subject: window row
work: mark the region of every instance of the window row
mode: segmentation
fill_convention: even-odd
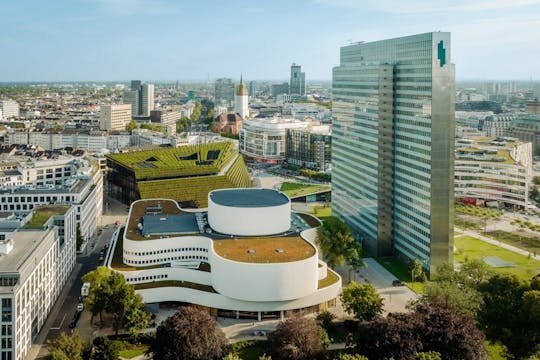
[[[142,265],[160,263],[177,260],[201,260],[208,261],[208,258],[204,256],[192,255],[188,256],[180,256],[164,258],[157,259],[143,260],[139,260],[131,261],[133,260],[124,259],[125,262],[129,264],[136,265]]]
[[[169,249],[152,251],[142,252],[135,252],[124,250],[124,254],[127,255],[134,255],[139,256],[154,255],[166,253],[185,251],[193,251],[208,252],[208,249],[204,248],[196,247],[190,247],[188,248],[181,248]]]

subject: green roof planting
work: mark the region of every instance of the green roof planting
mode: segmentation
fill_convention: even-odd
[[[42,206],[44,207],[39,207],[35,209],[31,220],[26,224],[24,228],[29,229],[41,229],[51,216],[58,215],[64,215],[68,210],[70,206]]]
[[[233,142],[220,142],[217,143],[194,145],[175,148],[164,148],[106,155],[107,158],[132,171],[137,180],[142,180],[172,178],[186,176],[217,174],[237,153],[233,146]]]

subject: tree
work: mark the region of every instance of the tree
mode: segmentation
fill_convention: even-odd
[[[158,326],[155,339],[148,350],[153,353],[154,360],[204,360],[221,359],[224,355],[228,353],[228,343],[224,333],[219,327],[217,322],[210,317],[208,313],[191,306],[181,308],[176,314],[168,318]]]
[[[76,329],[71,335],[67,335],[63,332],[60,336],[53,340],[48,340],[48,351],[49,353],[48,358],[51,360],[83,360],[82,356],[81,354],[85,345],[78,331]]]
[[[281,360],[291,360],[312,359],[316,358],[322,354],[329,342],[327,333],[312,319],[300,317],[293,317],[278,325],[275,331],[269,334],[268,339],[268,352],[272,359]]]
[[[471,287],[462,286],[459,283],[447,281],[437,281],[428,284],[426,287],[425,292],[420,299],[420,302],[429,303],[435,301],[439,301],[451,306],[457,311],[465,315],[475,318],[483,303],[482,295],[478,291]]]
[[[85,305],[92,313],[92,320],[95,315],[99,314],[101,320],[102,312],[105,311],[113,316],[113,328],[116,334],[122,327],[130,334],[135,335],[140,330],[148,327],[149,317],[146,311],[141,297],[135,293],[134,287],[126,282],[124,277],[119,273],[102,266],[90,272],[83,276],[83,281],[91,283],[88,297],[85,300]]]
[[[231,353],[227,354],[224,358],[223,356],[222,360],[242,360],[238,355],[233,353]]]
[[[133,120],[131,120],[126,126],[126,130],[129,131],[131,131],[137,128],[138,128],[138,123]]]
[[[416,360],[442,360],[441,354],[439,352],[431,351],[429,352],[420,352],[416,354]]]
[[[260,356],[258,360],[272,360],[271,356],[269,356],[265,354],[264,354]]]
[[[317,230],[317,243],[325,257],[329,266],[332,268],[343,265],[347,261],[349,265],[349,279],[351,270],[357,267],[364,266],[361,256],[360,248],[351,231],[347,224],[341,220],[335,217],[330,217],[325,220],[322,225]]]
[[[79,222],[76,227],[76,250],[79,250],[81,247],[84,241],[84,239],[81,233],[80,226]]]
[[[191,116],[190,118],[192,122],[197,122],[199,119],[201,115],[202,106],[201,105],[198,101],[195,101],[194,104],[194,108],[191,114]]]
[[[411,278],[412,282],[415,282],[417,278],[420,278],[424,272],[422,265],[418,259],[412,259],[409,264],[409,269],[411,273]]]
[[[337,317],[334,314],[328,311],[324,311],[319,313],[318,313],[316,317],[316,320],[322,328],[328,331],[332,325],[332,321]]]
[[[487,355],[483,343],[484,337],[471,318],[457,312],[449,306],[443,303],[434,303],[430,304],[417,304],[412,313],[402,314],[390,314],[385,318],[378,318],[374,321],[361,323],[356,337],[357,341],[356,352],[364,355],[371,359],[380,359],[389,358],[409,360],[416,359],[417,353],[434,351],[439,352],[442,359],[459,360],[475,360],[486,359]]]
[[[356,354],[350,354],[342,353],[338,355],[339,356],[333,359],[335,360],[368,360],[368,358],[362,355]]]
[[[464,262],[462,265],[459,272],[463,279],[463,285],[471,286],[477,289],[479,285],[486,282],[495,275],[495,272],[483,261],[479,259],[475,259]]]
[[[381,314],[383,310],[383,300],[379,295],[376,290],[371,284],[363,283],[357,283],[353,281],[345,288],[344,288],[340,298],[346,312],[354,315],[359,320],[372,320]]]
[[[182,132],[190,126],[191,126],[191,121],[188,117],[184,116],[183,115],[177,123],[176,122],[176,127],[177,133],[181,133]]]
[[[94,360],[105,360],[118,359],[120,350],[121,350],[121,346],[118,342],[110,340],[109,338],[104,336],[100,336],[95,339],[93,343],[94,347],[93,346],[93,351],[91,359]]]

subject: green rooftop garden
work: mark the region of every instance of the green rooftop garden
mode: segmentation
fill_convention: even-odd
[[[217,293],[212,286],[195,283],[186,281],[170,280],[163,281],[157,281],[139,284],[134,284],[135,290],[140,290],[156,288],[167,287],[179,287],[190,288],[196,290],[208,292],[213,293]]]
[[[144,179],[167,178],[183,176],[191,176],[201,174],[217,174],[238,152],[233,147],[233,142],[225,142],[185,146],[174,148],[164,148],[105,155],[108,159],[133,172],[137,180]]]
[[[331,187],[326,185],[319,185],[307,184],[288,182],[284,182],[281,186],[280,190],[284,193],[290,198],[296,198],[309,195],[332,190]]]
[[[339,276],[332,270],[328,268],[327,271],[327,277],[318,281],[318,289],[321,289],[329,286],[339,281]]]
[[[35,209],[31,220],[26,224],[24,228],[29,229],[42,229],[44,224],[46,223],[51,216],[58,215],[64,215],[68,210],[70,206],[44,206]]]

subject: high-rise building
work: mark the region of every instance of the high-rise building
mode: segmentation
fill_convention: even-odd
[[[532,115],[539,116],[540,116],[540,101],[537,97],[537,99],[533,100],[527,102],[525,106],[525,112],[526,112]]]
[[[289,94],[294,95],[305,96],[305,73],[301,71],[301,66],[294,63],[291,66],[290,82],[289,89]]]
[[[241,76],[239,85],[237,87],[234,99],[235,101],[234,112],[239,114],[242,119],[249,117],[249,108],[248,103],[249,99],[247,87],[243,82]]]
[[[1,101],[0,102],[0,120],[19,116],[19,105],[16,101],[10,100],[3,100]]]
[[[446,262],[452,263],[454,194],[453,173],[455,84],[454,67],[450,60],[450,33],[435,32],[367,43],[357,43],[341,47],[341,64],[333,69],[333,126],[332,173],[333,187],[332,202],[335,213],[349,224],[368,252],[376,256],[395,255],[404,260],[418,259],[429,272],[436,271],[437,266]]]
[[[216,105],[223,104],[230,109],[234,101],[235,90],[235,86],[232,79],[226,78],[221,78],[216,80],[215,85],[215,89],[214,96]]]
[[[154,85],[150,84],[144,84],[139,80],[132,80],[131,83],[130,90],[124,91],[123,96],[123,100],[124,104],[130,104],[132,109],[132,116],[150,116],[150,112],[154,109]]]
[[[129,124],[132,118],[132,113],[131,115],[132,108],[130,104],[123,104],[119,105],[102,105],[100,109],[100,130],[125,130],[127,125]]]
[[[150,112],[154,109],[154,85],[150,84],[144,84],[141,86],[140,97],[140,116],[150,116]]]

